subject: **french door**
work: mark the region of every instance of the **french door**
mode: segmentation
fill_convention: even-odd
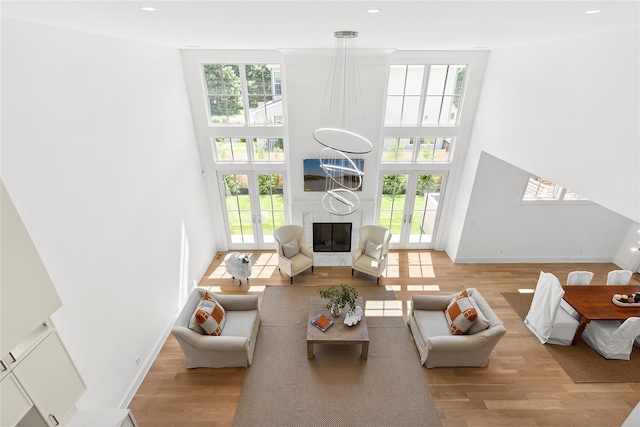
[[[256,250],[271,249],[275,248],[274,229],[286,224],[286,217],[284,183],[284,173],[265,173],[251,172],[227,173],[219,172],[220,193],[223,200],[228,246],[230,250],[237,250],[252,249]]]
[[[415,171],[408,173],[383,173],[381,177],[381,191],[378,208],[379,216],[379,225],[388,228],[392,234],[390,246],[395,249],[433,249],[435,245],[440,213],[446,185],[447,172],[430,173],[426,171]]]

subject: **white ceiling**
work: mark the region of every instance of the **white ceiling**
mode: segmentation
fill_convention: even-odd
[[[640,28],[639,0],[612,1],[608,0],[594,1],[376,1],[359,0],[337,1],[242,1],[156,1],[121,0],[117,1],[22,1],[2,1],[0,12],[2,16],[104,35],[177,48],[240,49],[332,48],[334,44],[333,32],[341,30],[358,31],[357,47],[363,49],[430,50],[497,49],[566,38],[572,38]],[[140,6],[155,6],[157,11],[148,13],[140,10]],[[378,14],[366,13],[369,8],[381,8]],[[591,9],[603,9],[599,14],[584,14]]]

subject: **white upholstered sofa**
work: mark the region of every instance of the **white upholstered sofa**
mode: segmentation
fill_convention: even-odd
[[[198,287],[193,291],[177,319],[171,332],[182,347],[185,356],[187,368],[206,367],[210,368],[231,367],[247,367],[251,365],[260,323],[258,300],[257,295],[222,295],[209,292],[226,310],[226,320],[220,336],[211,336],[197,332],[189,328],[191,317],[207,289]]]
[[[473,334],[453,335],[450,330],[444,311],[456,295],[412,295],[412,306],[407,322],[412,334],[420,356],[421,364],[428,368],[441,367],[487,367],[490,353],[501,338],[506,333],[506,329],[500,320],[476,288],[467,288],[467,294],[473,299],[488,322],[487,328]]]

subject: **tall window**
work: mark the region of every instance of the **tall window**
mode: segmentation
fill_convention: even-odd
[[[466,69],[466,65],[391,65],[389,75],[386,110],[385,115],[385,126],[408,126],[457,125],[460,111],[464,85]],[[423,82],[427,78],[426,84]]]
[[[528,180],[522,199],[524,201],[560,201],[564,200],[568,201],[579,200],[589,200],[571,191],[566,189],[552,182],[539,177],[535,177],[531,176]]]
[[[209,124],[213,126],[238,125],[261,126],[283,124],[283,117],[280,64],[204,64],[203,71],[207,90],[209,119]]]

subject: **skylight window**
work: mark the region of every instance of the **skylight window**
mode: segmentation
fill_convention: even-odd
[[[584,197],[579,195],[576,193],[551,182],[540,177],[533,176],[529,178],[523,194],[522,201],[565,201],[588,200]]]

